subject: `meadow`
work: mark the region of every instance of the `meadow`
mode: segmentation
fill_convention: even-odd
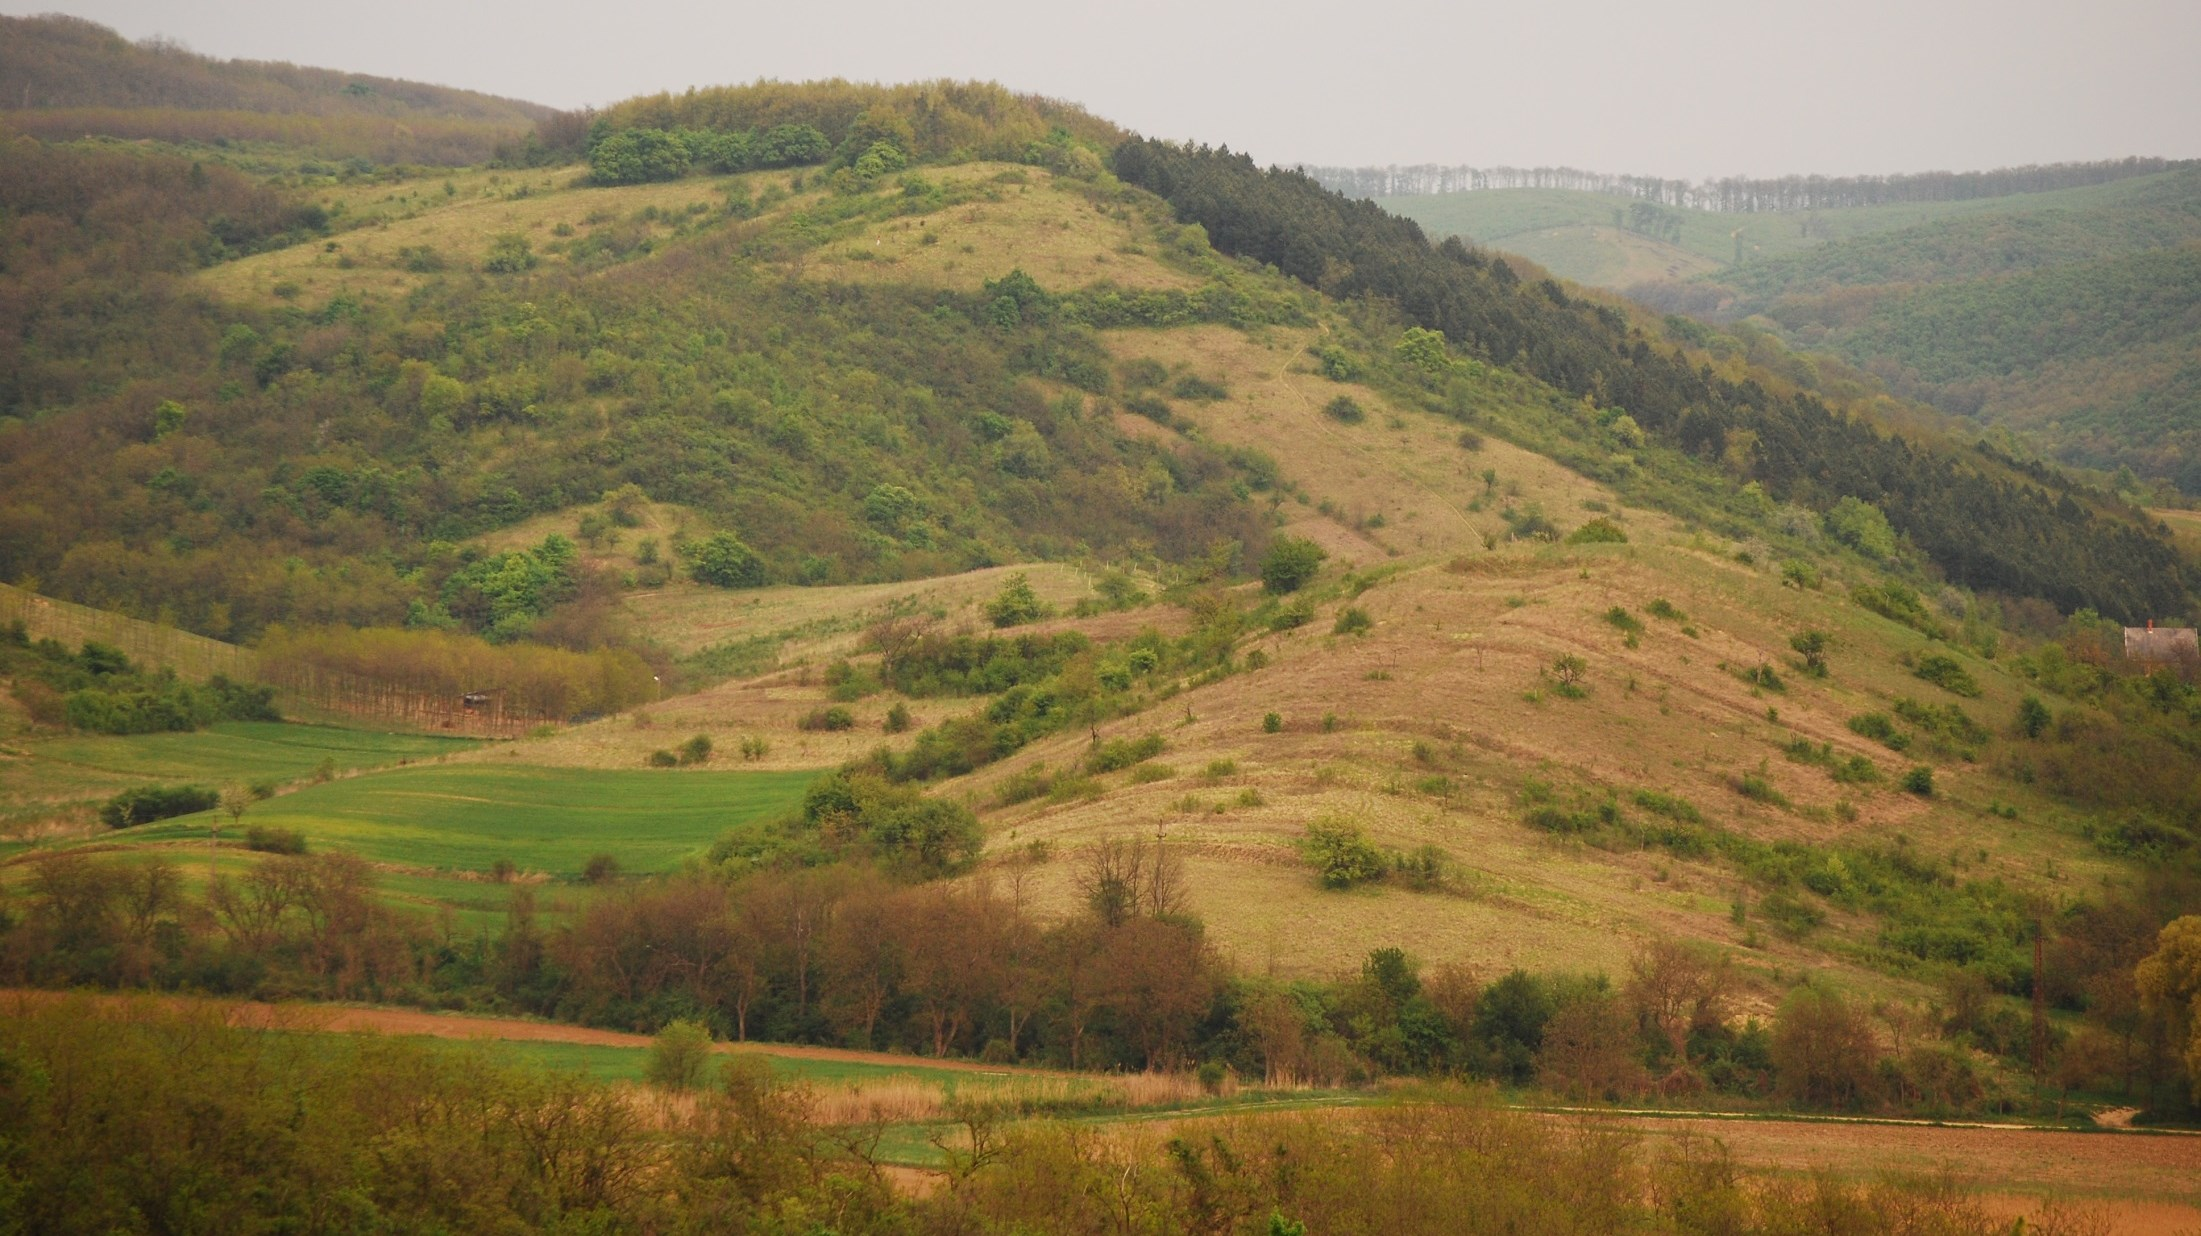
[[[82,826],[95,804],[124,788],[151,783],[221,786],[263,783],[284,784],[396,765],[434,760],[478,747],[476,740],[270,722],[223,722],[203,731],[110,737],[78,734],[50,737],[19,736],[0,748],[0,836],[36,825]]]
[[[298,831],[312,848],[348,851],[380,865],[484,873],[507,861],[521,872],[577,877],[594,855],[610,854],[627,873],[670,871],[730,828],[768,818],[796,804],[813,776],[803,772],[591,771],[527,766],[501,762],[407,768],[324,783],[254,806],[242,823]],[[144,844],[202,839],[211,820],[200,814],[132,829],[131,839]]]

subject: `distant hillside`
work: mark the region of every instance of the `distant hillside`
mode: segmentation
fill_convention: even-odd
[[[22,18],[0,17],[0,124],[41,137],[68,138],[90,134],[184,142],[285,144],[312,148],[327,156],[454,165],[486,160],[500,144],[520,139],[551,111],[538,105],[458,89],[283,63],[216,59],[160,42],[133,43],[95,23],[60,14]]]
[[[1983,424],[2018,429],[2053,459],[2107,471],[2128,467],[2138,476],[2201,494],[2201,406],[2189,358],[2201,352],[2191,246],[2201,242],[2201,171],[2188,166],[2044,191],[1818,210],[1721,213],[1569,188],[1503,189],[1380,199],[1436,235],[1458,235],[1526,257],[1565,277],[1618,290],[1655,307],[1719,322],[1747,318],[1778,330],[1791,346],[1830,352],[1876,375],[1897,392]]]

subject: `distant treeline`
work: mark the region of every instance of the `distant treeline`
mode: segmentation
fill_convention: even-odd
[[[1377,298],[1391,303],[1410,324],[1434,330],[1470,356],[1519,370],[1601,408],[1622,410],[1659,440],[1725,466],[1778,498],[1825,509],[1846,496],[1874,504],[1952,579],[1974,588],[2048,599],[2067,612],[2086,607],[2129,620],[2186,612],[2192,602],[2180,556],[2168,539],[2129,508],[2096,500],[2056,473],[1976,450],[1894,436],[1805,390],[1789,388],[1770,375],[1730,377],[1671,342],[1649,334],[1618,307],[1572,296],[1552,280],[1524,284],[1511,266],[1453,238],[1433,247],[1413,222],[1323,188],[1301,172],[1259,169],[1250,158],[1222,150],[1143,140],[1116,150],[1116,174],[1167,199],[1182,220],[1203,225],[1216,249],[1267,263],[1340,299]],[[1458,399],[1439,387],[1432,403],[1464,414],[1474,406],[1471,390]],[[1701,329],[1670,322],[1668,333]]]
[[[1656,202],[1663,205],[1727,213],[1753,213],[1855,207],[1903,203],[1961,201],[2092,185],[2189,166],[2187,162],[2135,157],[2101,162],[2036,165],[1971,172],[1946,172],[1840,177],[1793,175],[1774,178],[1731,177],[1699,181],[1595,172],[1569,167],[1478,167],[1425,164],[1402,167],[1339,167],[1303,166],[1298,169],[1323,186],[1353,197],[1405,196],[1505,189],[1552,189],[1599,193]]]

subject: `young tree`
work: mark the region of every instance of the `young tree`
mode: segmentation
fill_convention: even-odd
[[[1773,1032],[1771,1051],[1779,1093],[1801,1106],[1826,1109],[1849,1109],[1863,1106],[1874,1096],[1881,1051],[1865,1013],[1843,1000],[1837,993],[1812,986],[1799,986],[1781,1005]]]
[[[709,1030],[699,1022],[681,1019],[670,1022],[654,1038],[645,1063],[645,1077],[651,1084],[673,1090],[700,1089],[708,1080],[712,1041]]]
[[[1011,575],[984,609],[995,628],[1006,628],[1030,623],[1046,616],[1049,611],[1034,591],[1026,574],[1020,571]]]
[[[1826,655],[1831,645],[1831,639],[1824,631],[1808,630],[1791,636],[1790,645],[1803,659],[1806,671],[1816,677],[1825,677],[1828,671]]]

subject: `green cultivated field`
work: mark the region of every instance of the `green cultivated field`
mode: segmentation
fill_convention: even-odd
[[[83,810],[122,789],[147,783],[223,785],[271,780],[282,783],[308,779],[325,763],[342,773],[431,760],[480,745],[471,739],[395,734],[272,722],[227,722],[199,732],[126,736],[77,736],[0,744],[0,833],[15,825]]]
[[[609,771],[461,764],[403,769],[322,784],[257,805],[243,822],[300,831],[313,849],[349,851],[372,861],[426,868],[486,870],[506,858],[523,870],[562,876],[578,875],[591,856],[608,852],[630,873],[667,871],[730,828],[769,817],[796,804],[815,774],[808,772],[685,772]],[[201,814],[131,830],[132,837],[145,842],[204,839],[208,820]]]

